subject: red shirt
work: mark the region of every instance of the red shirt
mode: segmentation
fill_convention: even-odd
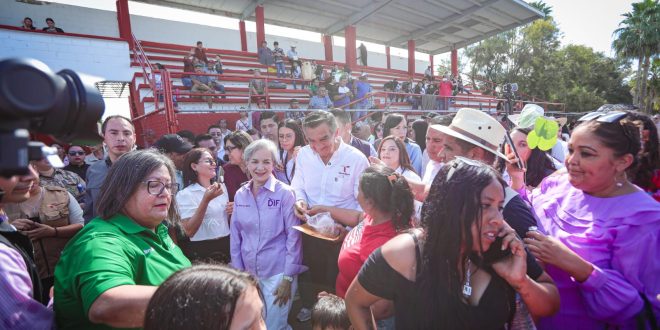
[[[245,182],[249,181],[247,175],[243,172],[239,166],[232,164],[227,164],[223,166],[224,174],[224,183],[227,188],[228,198],[230,202],[234,202],[234,197],[237,191]]]
[[[336,281],[336,292],[338,296],[344,298],[347,290],[354,278],[356,277],[364,263],[373,251],[383,245],[397,234],[393,224],[389,221],[376,225],[371,225],[372,221],[371,215],[365,214],[364,220],[349,232],[345,238],[338,259],[338,264],[339,272]]]
[[[439,85],[439,96],[451,96],[453,87],[451,82],[447,81],[441,81]]]

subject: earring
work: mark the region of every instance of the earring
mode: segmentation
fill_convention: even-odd
[[[626,179],[625,176],[625,172],[623,175],[623,179],[621,179],[621,177],[619,175],[615,176],[615,184],[617,188],[619,188],[623,187],[624,183]]]

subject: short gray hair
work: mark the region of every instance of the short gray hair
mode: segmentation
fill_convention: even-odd
[[[176,183],[176,179],[173,162],[166,156],[153,149],[133,151],[122,155],[111,167],[104,181],[96,207],[99,217],[106,220],[123,211],[127,203],[132,197],[144,180],[154,171],[158,169],[162,166],[166,167],[171,177],[172,183]],[[173,224],[180,220],[175,200],[173,197],[168,212],[168,217],[167,221]]]
[[[322,110],[318,110],[308,114],[303,120],[303,130],[310,128],[315,128],[319,126],[324,123],[328,125],[333,135],[337,129],[337,123],[333,114],[327,111]]]
[[[278,149],[276,145],[271,141],[267,139],[258,139],[249,144],[245,149],[243,153],[243,157],[246,163],[247,163],[252,156],[258,151],[264,149],[270,152],[274,163],[277,162],[277,155]]]

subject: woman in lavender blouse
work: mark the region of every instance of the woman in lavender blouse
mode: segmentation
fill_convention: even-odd
[[[533,255],[545,264],[546,270],[556,282],[561,297],[561,310],[555,316],[541,319],[538,325],[539,329],[603,329],[608,328],[635,329],[640,318],[646,318],[644,329],[650,326],[649,320],[660,316],[660,301],[655,297],[660,291],[660,259],[657,254],[660,249],[660,205],[626,178],[626,170],[635,165],[640,146],[639,129],[621,112],[600,113],[586,114],[571,136],[565,170],[545,178],[539,187],[529,194],[524,188],[523,173],[508,165],[513,187],[530,201],[539,225],[538,231],[530,231],[525,241]]]
[[[303,271],[300,233],[292,227],[301,224],[293,212],[295,200],[293,189],[275,178],[272,173],[277,159],[277,148],[271,140],[261,139],[251,143],[244,151],[244,156],[251,179],[237,191],[235,195],[230,237],[231,255],[231,265],[237,269],[247,271],[258,279],[264,298],[266,324],[268,329],[288,329],[287,318],[292,304],[292,294],[297,288],[297,275]]]

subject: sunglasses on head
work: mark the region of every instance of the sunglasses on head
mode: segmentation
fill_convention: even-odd
[[[460,167],[467,166],[474,166],[478,167],[487,166],[486,164],[479,161],[459,156],[456,156],[454,162],[449,170],[446,178],[446,182],[449,182],[452,177],[453,176],[455,171]]]
[[[613,111],[611,112],[592,112],[585,115],[578,119],[579,123],[580,122],[595,120],[598,122],[611,123],[617,122],[622,119],[628,115],[628,113],[620,111]]]

